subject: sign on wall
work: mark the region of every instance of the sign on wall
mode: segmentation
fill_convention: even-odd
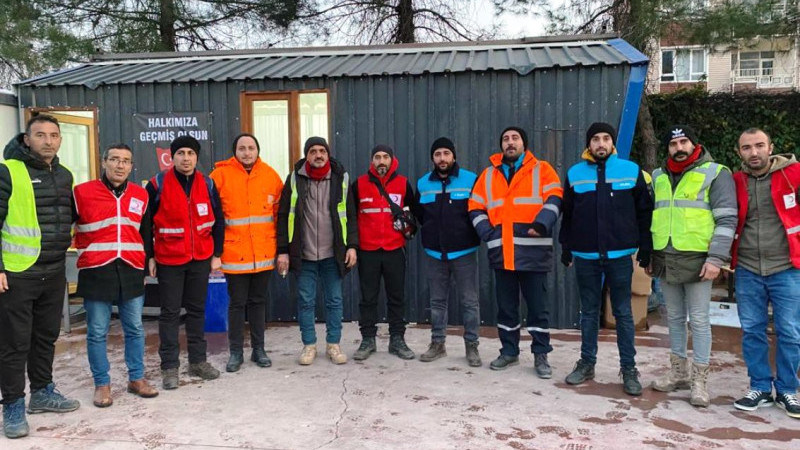
[[[180,136],[187,135],[192,136],[201,143],[201,154],[207,157],[212,153],[211,112],[167,112],[163,113],[134,114],[134,151],[142,155],[152,155],[157,160],[160,171],[172,167],[172,162],[170,148],[171,141]]]

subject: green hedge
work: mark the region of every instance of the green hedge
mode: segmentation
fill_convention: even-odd
[[[672,124],[687,124],[695,130],[699,140],[712,154],[716,161],[723,163],[737,171],[740,166],[740,160],[736,148],[738,138],[742,131],[750,127],[760,127],[771,135],[775,148],[773,154],[784,153],[794,153],[800,161],[800,93],[795,92],[783,94],[743,93],[736,94],[720,93],[710,94],[700,89],[690,89],[668,94],[655,94],[648,97],[654,128],[660,143],[667,130]],[[641,162],[641,135],[637,132],[631,157],[635,160]],[[666,158],[666,147],[660,144],[659,149],[658,163],[662,165]]]

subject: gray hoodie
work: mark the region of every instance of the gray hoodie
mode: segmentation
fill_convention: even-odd
[[[797,162],[794,154],[770,155],[768,172],[758,177],[752,174],[749,168],[743,162],[742,171],[747,174],[748,209],[744,226],[740,234],[738,253],[738,265],[761,276],[768,276],[793,267],[790,258],[790,252],[784,226],[774,205],[771,193],[771,179],[773,173]]]

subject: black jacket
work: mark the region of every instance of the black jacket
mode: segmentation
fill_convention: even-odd
[[[35,264],[19,276],[35,277],[63,270],[67,251],[71,242],[71,230],[74,219],[72,212],[73,196],[72,192],[73,176],[71,172],[59,164],[59,160],[56,156],[50,165],[31,154],[23,139],[24,134],[20,133],[7,144],[4,150],[4,158],[23,161],[26,165],[33,185],[37,216],[42,236],[40,254]],[[8,168],[3,163],[0,167],[0,227],[4,223],[8,210],[8,203],[13,189]],[[4,270],[5,266],[0,255],[0,270]]]
[[[291,173],[287,177],[281,195],[278,214],[277,233],[277,248],[278,254],[290,254],[290,269],[294,272],[299,272],[302,262],[302,251],[304,204],[308,184],[310,179],[300,173],[300,169],[305,165],[307,159],[303,158],[295,164],[294,173],[297,174],[296,181],[298,201],[295,210],[293,241],[289,244],[288,221],[292,193],[291,180]],[[332,219],[334,243],[334,256],[341,276],[345,275],[348,271],[344,265],[346,250],[350,248],[358,248],[359,241],[358,237],[357,210],[352,195],[348,195],[347,202],[347,242],[344,242],[343,234],[336,205],[342,200],[343,191],[342,185],[345,169],[337,160],[331,158],[330,201],[330,215]]]

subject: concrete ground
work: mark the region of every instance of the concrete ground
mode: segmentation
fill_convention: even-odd
[[[324,358],[324,325],[318,325],[320,355],[312,366],[302,367],[295,362],[301,346],[297,326],[274,326],[267,330],[267,348],[274,366],[262,370],[248,361],[237,374],[223,373],[218,380],[203,382],[186,374],[184,353],[180,388],[149,400],[125,393],[125,375],[120,326],[115,320],[109,340],[114,406],[101,410],[91,404],[93,385],[86,357],[85,335],[81,327],[59,340],[55,364],[55,380],[62,393],[78,398],[83,406],[73,413],[28,415],[31,436],[16,441],[0,438],[1,449],[194,449],[223,448],[296,449],[503,449],[560,449],[583,450],[613,448],[732,448],[777,449],[800,448],[800,422],[790,418],[779,408],[765,408],[751,414],[735,410],[731,403],[747,389],[746,370],[739,354],[740,330],[715,327],[711,382],[712,406],[702,410],[688,404],[688,390],[664,395],[647,388],[640,398],[629,397],[621,391],[614,331],[602,331],[596,379],[577,388],[563,382],[579,355],[580,337],[578,330],[553,332],[551,360],[555,377],[543,381],[534,376],[531,353],[523,353],[520,365],[501,372],[490,371],[487,363],[498,354],[499,344],[493,328],[484,328],[480,346],[484,367],[468,368],[459,329],[453,329],[447,343],[448,357],[429,363],[401,360],[385,352],[389,341],[384,325],[379,336],[379,351],[365,362],[335,366]],[[649,331],[637,333],[637,360],[645,386],[666,371],[668,335],[664,325],[654,325]],[[147,377],[160,387],[157,323],[147,321]],[[223,371],[228,354],[225,334],[208,334],[210,362]],[[410,347],[421,354],[431,338],[429,329],[411,326],[405,335]],[[357,323],[346,323],[341,341],[349,357],[360,342]]]

